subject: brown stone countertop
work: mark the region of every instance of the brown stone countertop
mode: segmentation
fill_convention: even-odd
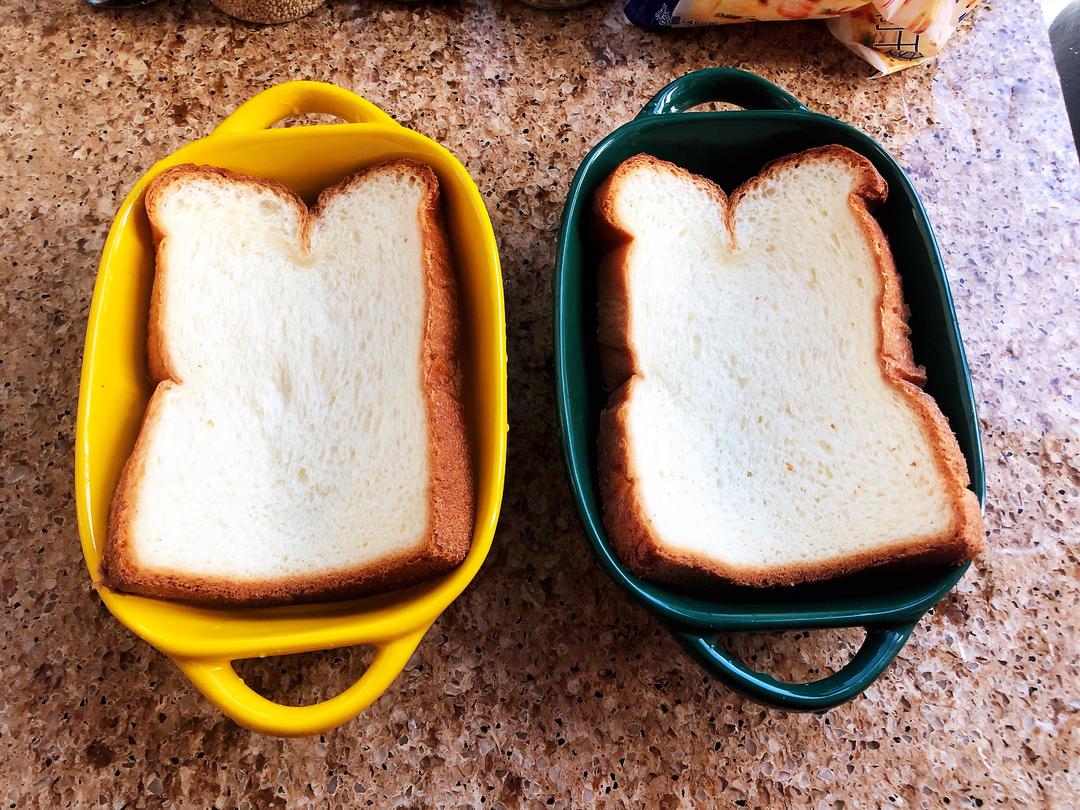
[[[881,80],[815,23],[766,24],[651,34],[627,26],[614,2],[563,13],[544,13],[510,2],[415,5],[337,0],[302,21],[266,28],[233,22],[202,0],[166,0],[139,11],[96,11],[76,1],[0,0],[0,167],[2,384],[0,710],[0,797],[5,807],[542,806],[641,806],[971,807],[1080,805],[1080,739],[1077,648],[1080,451],[1077,381],[1080,368],[1080,173],[1037,4],[984,0],[938,62]],[[485,196],[500,243],[506,288],[511,401],[508,487],[493,551],[476,581],[433,627],[399,680],[359,719],[320,737],[285,741],[252,734],[221,716],[163,656],[113,620],[92,590],[79,550],[73,498],[73,437],[83,337],[98,259],[111,218],[126,191],[153,161],[208,132],[242,101],[271,84],[298,77],[330,81],[360,92],[407,125],[443,143],[463,161]],[[862,697],[822,716],[768,711],[708,679],[644,610],[627,600],[592,561],[564,481],[553,408],[551,284],[557,221],[572,174],[587,150],[675,76],[711,64],[747,68],[789,89],[811,108],[858,126],[897,155],[925,199],[947,264],[974,378],[987,462],[989,549],[950,595],[919,626],[893,666]],[[791,679],[829,670],[853,655],[861,630],[732,636],[724,641],[759,667]],[[241,665],[243,675],[275,698],[306,703],[343,689],[364,666],[363,653],[339,650]]]

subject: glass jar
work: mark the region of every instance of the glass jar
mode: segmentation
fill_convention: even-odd
[[[249,22],[268,24],[288,22],[307,15],[323,4],[323,0],[212,0],[213,4],[230,16]]]

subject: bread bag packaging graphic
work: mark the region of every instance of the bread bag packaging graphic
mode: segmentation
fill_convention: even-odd
[[[829,30],[839,41],[874,67],[879,77],[921,64],[939,54],[960,23],[974,6],[978,0],[810,0],[627,0],[624,10],[626,17],[631,23],[650,30],[671,27],[729,24],[745,22],[826,19]]]

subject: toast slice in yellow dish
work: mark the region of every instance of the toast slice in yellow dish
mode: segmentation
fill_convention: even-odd
[[[149,326],[149,371],[157,385],[112,502],[103,571],[107,586],[133,593],[212,604],[268,604],[360,596],[414,583],[457,566],[470,545],[474,510],[469,448],[464,426],[457,355],[458,313],[454,274],[440,212],[438,180],[431,168],[403,159],[357,172],[323,192],[313,209],[281,185],[213,168],[187,165],[167,170],[147,189],[146,207],[157,249]]]

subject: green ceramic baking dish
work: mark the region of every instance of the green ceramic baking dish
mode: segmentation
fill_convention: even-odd
[[[605,535],[597,477],[596,443],[599,417],[605,398],[600,382],[596,335],[596,257],[588,238],[592,197],[600,184],[625,158],[644,151],[712,179],[729,191],[773,159],[804,149],[835,142],[867,156],[889,184],[889,199],[875,213],[890,243],[911,312],[911,334],[916,360],[927,368],[927,391],[935,397],[956,434],[967,463],[973,491],[983,503],[985,484],[980,438],[969,374],[944,266],[921,201],[901,168],[874,140],[844,123],[812,112],[780,88],[750,73],[717,67],[688,74],[662,89],[634,120],[609,135],[590,152],[576,174],[562,218],[554,283],[554,331],[557,410],[569,482],[587,537],[600,564],[621,588],[664,622],[675,638],[708,672],[735,689],[763,703],[786,709],[822,711],[851,699],[872,683],[899,652],[922,615],[954,586],[968,566],[926,569],[900,576],[869,574],[815,585],[766,590],[728,589],[705,598],[686,595],[633,576],[615,555]],[[868,630],[862,648],[842,670],[810,683],[785,683],[751,669],[714,643],[717,632],[847,627],[863,626]],[[697,105],[712,101],[729,102],[745,109],[719,112],[684,112]]]

